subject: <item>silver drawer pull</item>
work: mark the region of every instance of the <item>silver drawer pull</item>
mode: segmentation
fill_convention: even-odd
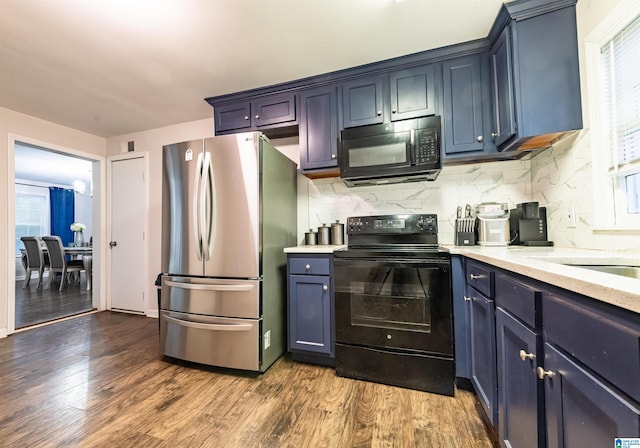
[[[556,375],[555,374],[553,371],[549,370],[545,371],[542,367],[537,367],[537,377],[542,380],[546,377],[551,378],[552,378]]]
[[[522,361],[526,361],[527,359],[531,360],[535,359],[536,355],[532,353],[528,353],[524,350],[520,350],[519,353],[520,358]]]
[[[223,331],[248,331],[252,329],[254,325],[248,324],[224,324],[202,323],[198,322],[186,321],[181,319],[177,319],[169,316],[162,316],[166,321],[185,327],[190,328],[206,330]]]
[[[479,279],[483,277],[480,275],[474,274],[470,274],[470,279],[473,280]]]
[[[305,267],[306,270],[310,270],[311,266],[308,264],[306,264]]]
[[[472,299],[472,297],[466,296],[464,296],[464,301],[471,301]]]
[[[196,290],[219,291],[226,291],[235,292],[250,291],[255,288],[253,284],[197,284],[177,282],[167,280],[165,283],[168,286],[183,289]]]

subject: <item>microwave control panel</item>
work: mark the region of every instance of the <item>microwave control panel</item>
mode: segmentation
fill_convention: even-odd
[[[438,137],[436,130],[431,128],[425,129],[418,129],[415,131],[416,151],[416,165],[423,165],[437,163],[439,159],[439,153],[437,141]]]

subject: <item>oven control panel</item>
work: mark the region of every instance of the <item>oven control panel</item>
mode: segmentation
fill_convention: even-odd
[[[347,234],[352,235],[359,234],[363,235],[392,234],[402,234],[406,235],[415,234],[428,234],[437,235],[437,214],[411,214],[409,215],[389,215],[373,216],[349,217],[347,221]]]

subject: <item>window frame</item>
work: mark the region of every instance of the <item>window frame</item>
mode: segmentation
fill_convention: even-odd
[[[640,3],[635,0],[622,0],[618,6],[608,15],[601,22],[585,39],[586,68],[588,84],[588,97],[591,127],[592,172],[593,172],[595,224],[598,229],[616,231],[627,230],[640,231],[640,214],[627,214],[626,209],[626,203],[627,197],[624,184],[626,175],[640,173],[640,163],[618,168],[610,169],[610,157],[611,153],[604,123],[602,100],[600,88],[602,79],[600,54],[601,48],[613,39],[616,35],[640,16]]]

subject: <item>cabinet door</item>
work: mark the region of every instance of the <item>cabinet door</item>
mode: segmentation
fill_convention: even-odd
[[[599,379],[585,370],[547,342],[544,347],[545,399],[548,448],[599,447],[614,446],[614,438],[640,438],[640,410],[637,405],[630,402],[609,387]]]
[[[343,126],[346,128],[364,125],[382,123],[384,119],[383,112],[383,79],[382,75],[377,75],[345,82],[342,86],[343,112]]]
[[[391,121],[400,120],[430,115],[434,115],[436,111],[435,102],[435,89],[434,64],[394,71],[390,75],[390,95]]]
[[[538,352],[537,347],[541,346],[541,336],[537,334],[500,308],[496,309],[496,333],[498,384],[498,420],[499,434],[502,446],[515,447],[535,447],[544,446],[544,437],[542,413],[543,393],[543,384],[537,379],[536,372]]]
[[[295,95],[291,93],[271,95],[256,99],[253,103],[254,123],[257,128],[288,122],[294,121],[296,117],[295,103]]]
[[[300,166],[302,171],[330,168],[334,168],[338,166],[337,152],[338,148],[337,88],[333,86],[328,86],[305,91],[300,94],[301,114],[299,121],[300,161]]]
[[[329,276],[289,275],[289,316],[288,320],[289,334],[289,350],[299,350],[327,354],[332,354],[331,305],[331,285]]]
[[[444,114],[443,118],[444,144],[444,156],[462,154],[467,155],[474,152],[481,153],[485,150],[485,142],[491,141],[490,135],[485,136],[483,125],[483,90],[489,91],[490,87],[488,78],[484,87],[481,69],[481,59],[480,55],[475,55],[444,62],[443,69]]]
[[[497,422],[497,406],[496,351],[494,302],[488,299],[474,289],[468,286],[467,296],[471,299],[471,313],[470,317],[471,333],[471,380],[480,401],[491,423],[495,426]]]
[[[512,49],[510,30],[508,25],[503,31],[491,50],[492,80],[492,87],[494,99],[494,142],[498,147],[511,138],[516,134],[516,119],[514,109],[514,91]]]
[[[215,130],[216,134],[220,132],[228,131],[249,129],[251,126],[251,104],[248,102],[240,102],[221,105],[216,106],[214,110],[215,124]]]

